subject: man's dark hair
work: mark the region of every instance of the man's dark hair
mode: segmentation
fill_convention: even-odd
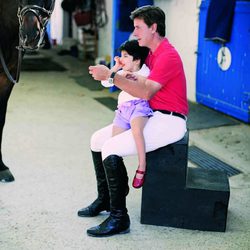
[[[148,27],[151,27],[155,22],[157,25],[157,32],[158,32],[160,36],[165,37],[165,14],[163,10],[156,6],[147,5],[138,8],[131,12],[130,18],[133,20],[136,18],[144,20]]]
[[[121,51],[125,51],[134,58],[132,59],[134,60],[140,60],[140,68],[143,65],[149,52],[149,48],[141,46],[139,46],[139,44],[137,40],[129,40],[127,41],[126,41],[120,45],[119,49],[120,53]]]

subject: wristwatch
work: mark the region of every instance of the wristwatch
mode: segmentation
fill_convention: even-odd
[[[114,81],[114,77],[117,72],[112,72],[109,78],[108,79],[108,83],[110,84],[114,84],[113,81]]]

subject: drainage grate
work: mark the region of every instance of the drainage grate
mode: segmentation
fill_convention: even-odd
[[[230,177],[231,176],[236,175],[241,173],[242,172],[225,163],[213,156],[207,153],[199,148],[195,146],[190,146],[188,156],[189,160],[197,165],[202,168],[209,169],[213,169],[223,171]]]

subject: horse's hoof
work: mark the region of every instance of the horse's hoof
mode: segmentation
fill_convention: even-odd
[[[12,174],[9,170],[10,169],[7,169],[3,171],[0,171],[0,182],[13,182],[15,180],[13,175]]]

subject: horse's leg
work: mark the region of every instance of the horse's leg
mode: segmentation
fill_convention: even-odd
[[[8,102],[13,86],[13,84],[9,82],[5,76],[4,75],[0,75],[0,181],[3,182],[9,182],[14,181],[14,178],[7,166],[3,163],[2,158],[2,153],[1,149],[2,143],[2,138],[3,130],[5,122],[7,107]]]

